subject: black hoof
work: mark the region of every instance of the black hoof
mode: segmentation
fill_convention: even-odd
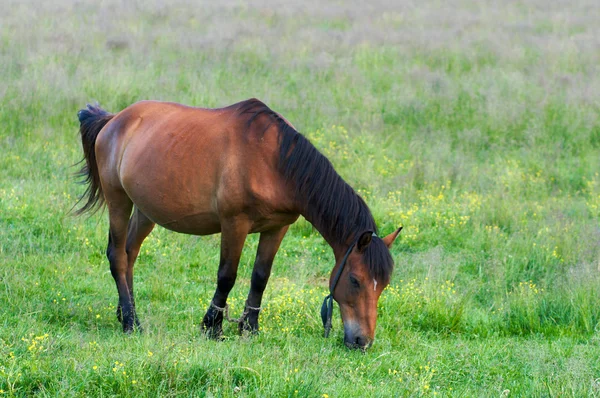
[[[251,310],[251,308],[248,312],[238,324],[238,330],[241,336],[242,335],[247,333],[253,335],[258,334],[259,330],[259,326],[258,319],[260,311],[256,310]]]
[[[116,312],[117,318],[121,324],[123,328],[123,333],[130,334],[136,330],[142,333],[143,329],[140,323],[135,310],[128,312],[123,312],[121,306],[118,306]]]
[[[134,324],[135,326],[135,323],[132,315],[126,314],[123,316],[123,320],[122,324],[123,328],[123,332],[127,334],[133,333],[135,329]]]
[[[128,322],[127,321],[122,323],[123,327],[123,332],[127,334],[130,334],[134,332],[143,333],[143,329],[136,315],[135,320]],[[127,320],[127,316],[125,319]]]
[[[210,326],[203,322],[202,326],[202,330],[205,335],[210,339],[219,341],[223,339],[223,336],[222,325],[216,325]]]
[[[221,340],[223,333],[222,328],[223,316],[222,312],[216,311],[211,307],[204,316],[202,324],[202,330],[210,339],[217,340]]]

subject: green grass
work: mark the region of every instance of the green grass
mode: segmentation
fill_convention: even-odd
[[[55,4],[24,3],[5,5],[0,22],[0,396],[306,396],[310,397],[419,396],[600,396],[600,104],[598,4],[587,0],[569,6],[537,0],[489,5],[463,0],[451,5],[428,1],[410,8],[385,2],[367,7],[361,2],[262,4],[153,4],[140,9],[118,1],[100,7],[63,0]],[[256,96],[286,117],[328,157],[340,173],[368,201],[383,235],[403,224],[404,230],[392,251],[396,264],[392,282],[380,299],[376,343],[366,354],[347,350],[342,343],[342,325],[336,308],[333,335],[324,340],[319,312],[334,259],[329,247],[304,219],[294,224],[281,246],[265,296],[259,337],[237,337],[235,325],[225,325],[225,342],[213,342],[201,336],[199,325],[215,288],[220,236],[198,237],[179,235],[158,227],[145,242],[136,269],[137,308],[146,333],[124,336],[114,314],[118,296],[104,255],[108,222],[105,212],[86,219],[68,214],[84,188],[74,183],[72,165],[81,158],[76,111],[94,99],[109,111],[117,111],[140,99],[161,99],[209,108]],[[258,237],[248,238],[230,303],[235,316],[240,314],[247,292]]]

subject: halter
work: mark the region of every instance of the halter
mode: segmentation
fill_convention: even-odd
[[[328,338],[332,325],[333,299],[333,295],[336,286],[342,273],[348,258],[351,252],[358,242],[358,239],[365,233],[361,233],[354,241],[345,254],[341,262],[337,272],[330,287],[330,294],[326,296],[323,302],[321,310],[321,316],[324,328],[324,337]],[[376,232],[369,231],[367,232],[372,232],[372,237],[377,237]]]

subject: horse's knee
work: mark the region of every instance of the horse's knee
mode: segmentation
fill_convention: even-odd
[[[140,249],[138,248],[127,247],[126,250],[126,254],[128,259],[136,259],[139,253]]]
[[[113,254],[109,259],[109,263],[111,274],[116,281],[119,277],[120,277],[122,273],[122,269],[118,265],[117,260],[116,262],[115,258]]]
[[[115,259],[115,250],[109,235],[109,240],[106,251],[106,256],[110,264],[114,263]]]
[[[262,293],[265,289],[270,275],[262,269],[254,269],[252,273],[251,284],[251,288],[255,291]]]
[[[218,275],[217,281],[217,285],[218,289],[222,292],[230,292],[233,287],[235,283],[236,278],[236,274],[231,272],[219,272]]]
[[[114,244],[110,239],[106,251],[106,256],[109,262],[111,273],[115,279],[120,276],[124,275],[127,269],[127,253],[124,258],[120,252],[117,249]]]
[[[109,262],[110,269],[112,277],[116,279],[119,273],[118,270],[116,254],[114,246],[110,240],[106,250],[106,256]]]

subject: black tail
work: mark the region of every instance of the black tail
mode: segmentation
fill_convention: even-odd
[[[81,184],[88,184],[87,188],[83,195],[80,197],[79,201],[86,199],[84,206],[77,210],[75,214],[80,215],[88,211],[93,213],[99,209],[104,202],[104,198],[101,187],[95,153],[95,145],[97,136],[102,129],[114,116],[99,107],[88,104],[86,109],[83,109],[78,112],[78,116],[80,123],[80,132],[84,156],[85,164],[79,171],[77,175],[82,178]]]

